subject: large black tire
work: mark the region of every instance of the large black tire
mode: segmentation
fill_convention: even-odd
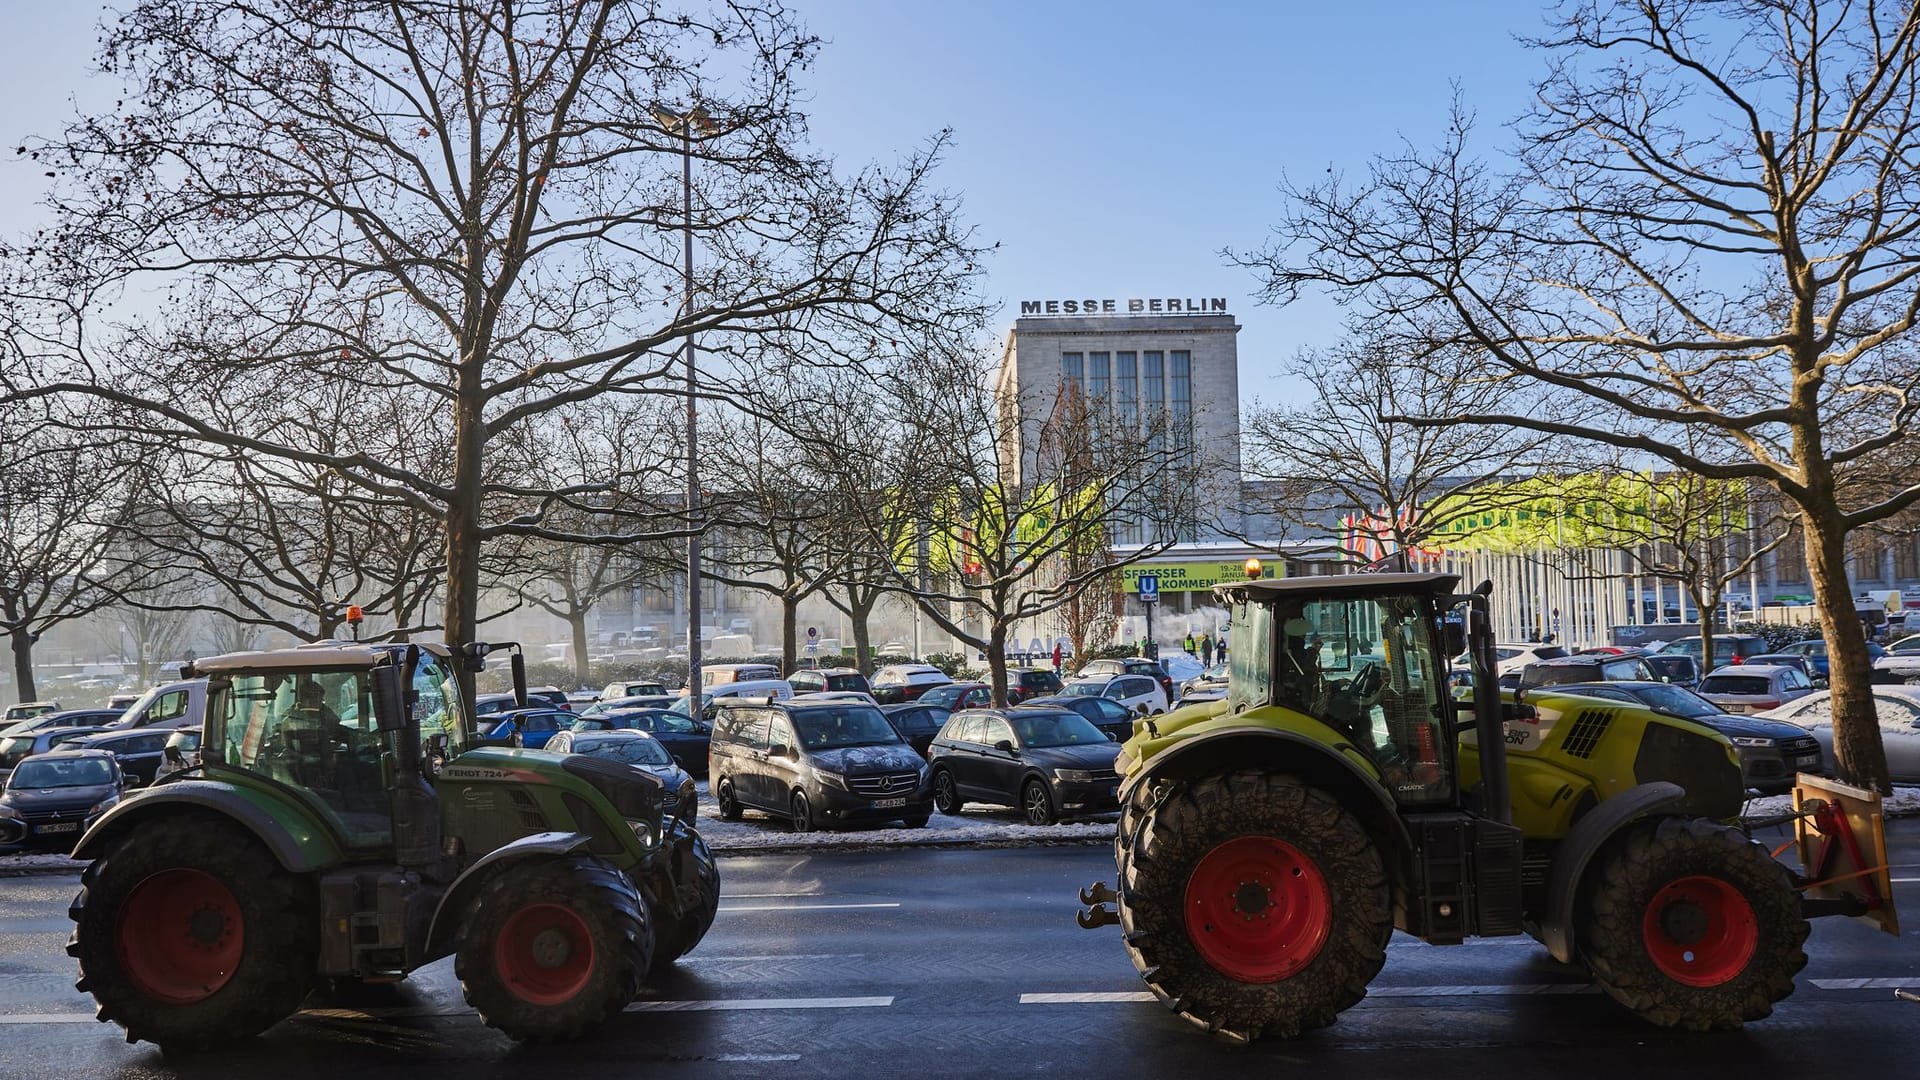
[[[1050,789],[1046,782],[1036,777],[1029,777],[1021,786],[1020,796],[1023,819],[1029,826],[1046,826],[1054,824],[1059,820]]]
[[[646,902],[625,873],[593,857],[573,856],[505,867],[486,881],[464,919],[454,968],[466,999],[486,1023],[521,1041],[555,1041],[579,1037],[625,1007],[638,993],[654,952],[654,933]]]
[[[1696,1030],[1728,1029],[1770,1015],[1774,1004],[1793,993],[1795,976],[1809,962],[1803,946],[1811,930],[1786,869],[1737,830],[1706,819],[1665,818],[1635,826],[1602,854],[1588,873],[1586,894],[1578,902],[1577,935],[1582,956],[1598,984],[1617,1001],[1655,1025]]]
[[[319,924],[311,880],[285,871],[249,832],[220,818],[192,813],[151,821],[127,833],[87,867],[69,913],[76,925],[67,950],[80,964],[76,989],[93,994],[98,1020],[120,1022],[130,1041],[151,1040],[169,1052],[207,1050],[252,1037],[295,1012],[314,982]]]
[[[717,819],[728,822],[736,822],[742,819],[742,810],[730,780],[722,780],[714,789],[716,812]]]
[[[959,814],[964,804],[957,791],[957,787],[950,771],[944,768],[938,768],[933,771],[932,781],[932,795],[935,807],[941,814],[951,816]]]
[[[678,959],[693,950],[712,926],[720,901],[720,878],[717,863],[704,839],[684,822],[676,821],[670,826],[667,841],[657,858],[666,860],[682,893],[682,904],[691,901],[691,907],[683,914],[675,915],[665,902],[654,904],[655,941],[649,975],[657,975],[666,971]]]
[[[1381,855],[1359,821],[1329,795],[1290,776],[1254,771],[1192,779],[1150,809],[1124,861],[1118,910],[1128,953],[1144,979],[1164,1004],[1197,1025],[1240,1042],[1264,1036],[1287,1037],[1326,1025],[1365,996],[1367,985],[1384,964],[1392,922],[1389,884]]]

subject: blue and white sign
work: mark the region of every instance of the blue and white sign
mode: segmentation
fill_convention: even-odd
[[[1159,591],[1158,578],[1152,575],[1142,574],[1136,578],[1137,592],[1138,597],[1142,603],[1156,603],[1159,598]]]

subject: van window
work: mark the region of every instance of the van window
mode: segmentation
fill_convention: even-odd
[[[727,729],[730,742],[751,749],[766,749],[768,718],[764,709],[724,709],[724,725]]]
[[[160,695],[146,711],[145,724],[156,724],[175,719],[186,714],[189,696],[188,690],[182,689]]]
[[[784,755],[790,753],[794,746],[794,739],[791,725],[786,717],[776,714],[768,723],[768,750],[769,754]]]

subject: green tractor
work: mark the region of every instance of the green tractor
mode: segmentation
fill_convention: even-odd
[[[320,982],[387,983],[450,953],[466,998],[486,1022],[519,1040],[555,1040],[578,1036],[633,1001],[645,978],[693,948],[711,925],[719,900],[718,872],[707,846],[685,822],[662,817],[663,786],[648,774],[600,759],[517,749],[478,739],[456,665],[478,672],[493,647],[325,642],[287,650],[226,655],[197,661],[187,675],[209,678],[200,763],[122,801],[87,832],[73,854],[91,861],[69,914],[77,925],[67,951],[79,961],[79,988],[95,997],[98,1017],[169,1050],[206,1049],[254,1035],[293,1013]],[[525,703],[524,659],[512,646],[514,693]]]
[[[1735,751],[1725,737],[1694,722],[1613,701],[1537,693],[1504,702],[1497,688],[1486,591],[1460,595],[1450,574],[1380,574],[1251,581],[1215,590],[1232,615],[1229,697],[1137,723],[1120,756],[1122,814],[1115,841],[1118,884],[1082,890],[1081,926],[1121,925],[1126,949],[1145,982],[1166,1005],[1202,1028],[1241,1041],[1322,1027],[1365,996],[1395,928],[1438,946],[1477,936],[1533,934],[1559,962],[1583,965],[1607,994],[1655,1024],[1696,1029],[1730,1027],[1767,1016],[1805,964],[1810,914],[1870,915],[1893,925],[1891,896],[1867,874],[1809,883],[1734,826],[1745,797]],[[1884,841],[1876,827],[1850,848],[1861,868],[1885,867]],[[1466,652],[1472,675],[1471,701],[1454,699],[1448,659]]]

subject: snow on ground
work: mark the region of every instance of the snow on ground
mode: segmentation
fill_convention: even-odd
[[[1920,814],[1920,785],[1895,785],[1893,794],[1883,799],[1883,810],[1888,817],[1903,816]],[[1791,794],[1754,798],[1745,805],[1742,817],[1755,818],[1791,813],[1793,809]]]
[[[35,874],[71,872],[77,874],[85,867],[86,862],[73,860],[64,855],[37,853],[0,855],[0,877]]]

